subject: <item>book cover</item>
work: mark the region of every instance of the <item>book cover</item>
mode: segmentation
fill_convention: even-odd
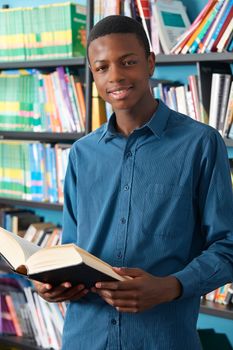
[[[165,1],[157,0],[155,4],[155,10],[154,14],[156,18],[158,26],[159,37],[163,50],[165,54],[169,54],[171,49],[176,43],[176,41],[181,34],[185,32],[187,28],[189,28],[190,24],[191,24],[188,17],[184,5],[179,1]]]

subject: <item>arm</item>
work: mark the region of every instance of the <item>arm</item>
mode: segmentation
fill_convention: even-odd
[[[182,270],[173,275],[181,282],[183,289],[182,297],[200,296],[209,292],[228,282],[233,281],[233,204],[232,187],[229,168],[229,162],[224,142],[218,132],[211,131],[203,144],[199,181],[198,187],[199,209],[201,220],[202,233],[205,238],[205,246],[201,255],[195,258]]]

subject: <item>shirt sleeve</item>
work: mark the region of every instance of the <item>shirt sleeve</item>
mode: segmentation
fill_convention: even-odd
[[[203,295],[233,280],[233,198],[229,164],[226,147],[219,133],[215,130],[211,130],[203,145],[200,167],[198,188],[199,208],[198,207],[201,220],[201,232],[204,236],[205,241],[205,245],[201,254],[195,258],[182,270],[172,275],[181,282],[183,289],[181,298]]]
[[[64,195],[63,218],[63,225],[62,240],[62,244],[67,243],[76,243],[77,239],[77,217],[76,219],[77,213],[77,176],[76,172],[75,159],[74,148],[71,148],[68,164],[65,177],[64,186]]]

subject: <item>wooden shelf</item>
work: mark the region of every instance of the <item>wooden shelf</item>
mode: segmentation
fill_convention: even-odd
[[[208,61],[215,62],[217,61],[222,62],[226,62],[233,63],[233,57],[232,53],[224,52],[226,53],[215,53],[193,54],[189,54],[183,55],[181,54],[177,55],[173,54],[169,55],[161,54],[156,55],[156,64],[161,65],[177,65],[194,64],[197,62],[210,62]]]
[[[0,338],[0,348],[2,348],[1,345],[5,345],[7,348],[10,347],[9,350],[12,348],[15,350],[41,350],[42,348],[35,345],[36,344],[32,341],[23,337],[11,336],[7,336],[1,335]]]
[[[0,139],[5,140],[3,139],[18,140],[32,140],[50,142],[58,142],[58,143],[66,141],[74,141],[84,136],[86,134],[84,133],[73,133],[63,132],[59,133],[51,132],[37,132],[5,131],[0,131]]]
[[[201,302],[200,311],[200,313],[202,313],[214,316],[225,318],[233,320],[233,305],[224,305],[209,301],[205,301],[207,300]]]
[[[10,69],[29,68],[44,68],[62,66],[84,66],[85,64],[85,59],[84,57],[78,58],[77,56],[77,58],[57,59],[50,59],[30,61],[14,61],[0,62],[0,69]]]
[[[9,198],[4,197],[0,197],[0,204],[4,204],[11,205],[16,206],[14,205],[21,206],[31,207],[38,208],[42,208],[51,210],[62,211],[63,207],[63,205],[59,203],[40,202],[38,201],[24,200]]]

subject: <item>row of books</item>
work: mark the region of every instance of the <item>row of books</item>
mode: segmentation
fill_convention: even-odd
[[[233,0],[209,0],[199,15],[188,29],[178,40],[175,46],[171,49],[171,53],[179,54],[180,53],[184,54],[191,53],[198,53],[221,52],[226,51],[233,52]]]
[[[0,210],[0,226],[7,230],[36,244],[42,247],[47,246],[53,246],[59,243],[61,239],[61,229],[56,225],[50,222],[44,222],[44,218],[36,213],[30,209],[24,209],[16,208],[11,206],[1,205]]]
[[[226,51],[233,52],[233,38],[232,34],[233,30],[233,4],[232,0],[209,0],[204,8],[192,24],[189,19],[187,13],[186,8],[181,1],[173,0],[139,0],[125,1],[121,2],[117,0],[109,2],[105,0],[99,0],[95,2],[95,14],[94,21],[96,22],[107,15],[118,14],[122,14],[134,18],[142,23],[147,34],[151,47],[156,54],[161,53],[169,54],[170,53],[181,54],[192,53],[200,53],[216,51],[221,52]]]
[[[176,41],[176,38],[183,33],[189,27],[190,23],[187,15],[186,10],[181,1],[156,0],[130,0],[120,1],[116,0],[112,1],[102,0],[98,0],[94,2],[94,23],[98,22],[101,19],[109,15],[125,15],[133,18],[141,22],[145,30],[152,49],[156,54],[161,52],[168,53]]]
[[[225,285],[216,289],[217,290],[212,291],[204,296],[204,299],[210,301],[225,305],[233,304],[233,283],[229,283]]]
[[[188,115],[196,120],[207,123],[218,130],[223,137],[233,138],[233,128],[232,124],[233,120],[233,86],[232,75],[228,74],[212,73],[212,79],[209,100],[209,104],[205,116],[201,113],[200,104],[201,106],[198,82],[198,78],[195,74],[188,77],[189,84],[185,85],[177,83],[165,81],[166,82],[158,82],[156,86],[153,87],[154,96],[157,98],[161,98],[169,107],[181,113]]]
[[[46,59],[63,58],[85,56],[86,34],[86,15],[85,7],[68,2],[62,3],[46,5],[42,5],[37,7],[4,9],[0,10],[0,61]]]
[[[53,203],[63,203],[63,185],[68,159],[70,149],[70,145],[64,144],[59,144],[53,145],[36,142],[16,141],[0,141],[0,196],[4,197],[37,201],[47,201]]]
[[[25,131],[40,131],[63,132],[83,132],[85,129],[85,99],[82,85],[78,76],[70,73],[69,67],[57,67],[54,71],[45,73],[35,69],[7,70],[0,72],[0,130]]]

